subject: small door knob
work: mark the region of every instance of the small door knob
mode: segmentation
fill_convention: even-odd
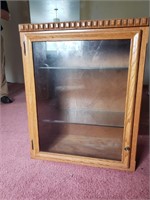
[[[125,147],[124,150],[126,151],[130,151],[130,147]]]

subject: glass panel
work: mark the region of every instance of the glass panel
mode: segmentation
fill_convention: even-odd
[[[126,91],[129,60],[130,44],[130,40],[100,40],[86,41],[66,41],[44,42],[33,42],[34,67],[37,104],[40,151],[53,152],[75,155],[87,156],[106,159],[121,160],[123,134],[124,118]]]

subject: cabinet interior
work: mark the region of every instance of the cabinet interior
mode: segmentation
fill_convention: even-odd
[[[40,151],[58,153],[91,157],[96,158],[117,160],[121,160],[123,136],[125,107],[127,84],[128,71],[130,47],[130,40],[126,39],[127,40],[104,40],[82,41],[66,41],[44,42],[36,42],[32,43],[34,62],[34,70],[36,89],[38,119],[39,141]]]

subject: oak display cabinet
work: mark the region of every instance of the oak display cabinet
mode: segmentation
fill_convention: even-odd
[[[141,100],[144,68],[146,49],[148,38],[148,18],[137,18],[135,19],[125,19],[97,20],[91,21],[87,20],[74,22],[66,22],[39,24],[20,24],[19,27],[21,42],[24,70],[29,127],[31,146],[31,157],[33,158],[67,162],[102,167],[113,168],[123,170],[134,171],[136,164],[136,151],[138,132]]]

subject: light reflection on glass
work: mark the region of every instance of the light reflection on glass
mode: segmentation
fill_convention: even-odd
[[[89,156],[119,160],[121,159],[123,133],[124,115],[129,60],[130,44],[130,40],[106,40],[90,41],[87,40],[83,41],[71,41],[33,42],[34,65],[36,92],[39,131],[40,143],[40,150],[43,151],[72,154],[75,155]],[[96,144],[90,144],[90,140],[95,141],[94,134],[97,137]],[[79,150],[75,149],[78,144],[78,139],[81,146],[79,146]],[[88,152],[87,148],[91,149],[91,152]],[[92,132],[88,133],[90,129]]]

